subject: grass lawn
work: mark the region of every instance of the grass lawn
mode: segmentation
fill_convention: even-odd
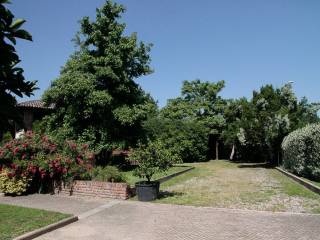
[[[265,168],[262,164],[239,164],[226,161],[212,161],[205,163],[201,163],[189,164],[196,167],[194,170],[161,184],[162,196],[157,202],[164,203],[169,203],[185,205],[204,206],[258,210],[273,211],[303,212],[312,213],[320,213],[320,196],[310,191],[274,169]]]
[[[320,187],[320,182],[311,180],[303,177],[299,177],[301,178],[319,187]]]
[[[0,240],[14,239],[13,238],[23,234],[51,224],[70,216],[72,215],[53,212],[35,209],[0,204]]]
[[[182,171],[188,168],[190,168],[190,166],[184,165],[177,165],[172,167],[166,172],[154,175],[152,179],[153,180],[155,180],[165,176],[170,175],[174,173]],[[133,185],[137,182],[139,181],[143,181],[143,179],[140,179],[140,178],[133,175],[133,171],[126,171],[122,173],[124,174],[129,185]]]

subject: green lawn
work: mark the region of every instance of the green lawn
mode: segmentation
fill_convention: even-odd
[[[165,176],[170,175],[174,173],[182,171],[188,168],[190,168],[190,166],[182,165],[172,166],[167,172],[160,173],[153,176],[152,180],[155,180]],[[133,171],[126,171],[122,173],[124,174],[129,185],[133,186],[136,182],[141,181],[143,180],[133,175]]]
[[[53,212],[35,209],[0,204],[0,240],[8,240],[26,233],[56,222],[72,215]]]
[[[303,212],[314,213],[320,213],[320,196],[310,191],[274,169],[266,168],[262,165],[256,164],[239,164],[226,161],[212,161],[205,163],[199,163],[191,164],[195,169],[161,184],[162,196],[157,202],[164,203],[168,203],[185,205],[204,206],[258,210],[273,211]]]
[[[319,187],[320,187],[320,182],[316,181],[313,181],[309,179],[301,177],[303,179]]]

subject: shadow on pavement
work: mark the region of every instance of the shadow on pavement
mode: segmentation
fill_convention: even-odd
[[[164,191],[160,191],[158,197],[158,199],[164,199],[169,197],[180,196],[184,195],[184,193],[180,192],[174,192]]]

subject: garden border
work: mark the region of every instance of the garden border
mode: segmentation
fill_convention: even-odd
[[[63,227],[70,224],[75,222],[79,220],[78,217],[79,216],[73,216],[68,218],[67,218],[57,222],[41,228],[30,232],[14,238],[14,240],[29,240],[33,239],[42,235],[50,232]]]
[[[277,170],[283,174],[297,182],[305,187],[310,190],[318,194],[320,194],[320,187],[317,186],[309,182],[308,181],[301,178],[279,167],[276,167]]]

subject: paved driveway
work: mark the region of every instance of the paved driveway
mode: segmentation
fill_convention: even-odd
[[[126,201],[119,201],[109,207],[103,209],[99,212],[63,228],[39,237],[38,239],[47,240],[86,239],[131,240],[177,240],[181,239],[192,240],[256,240],[315,240],[320,239],[320,216],[312,215],[260,212],[250,211],[192,207],[143,203]]]

